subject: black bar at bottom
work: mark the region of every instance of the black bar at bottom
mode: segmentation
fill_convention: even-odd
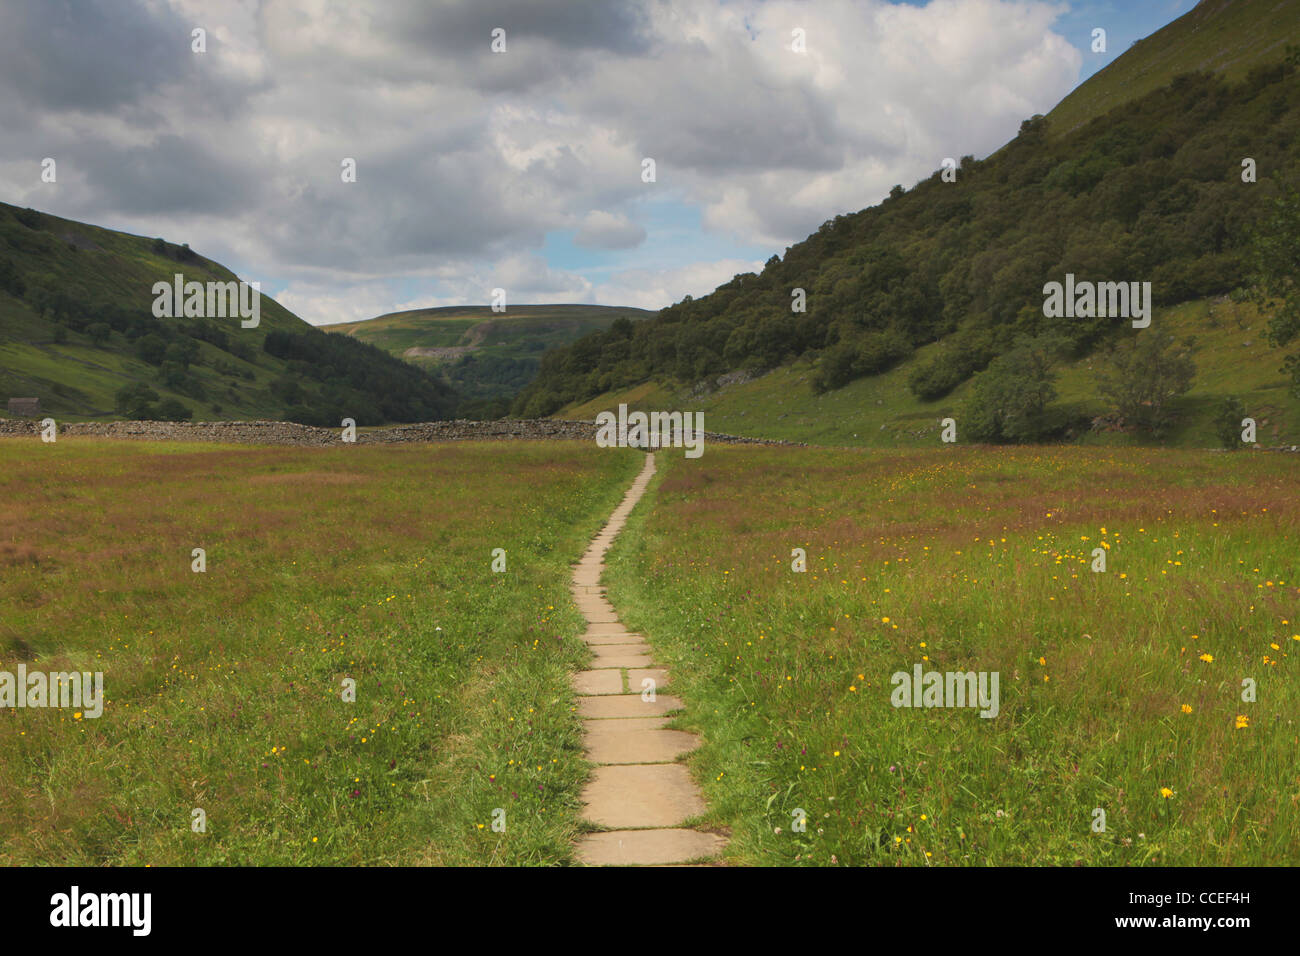
[[[404,868],[300,869],[252,868],[171,869],[39,868],[0,870],[6,942],[75,936],[79,942],[113,938],[126,944],[220,942],[372,944],[375,931],[441,944],[499,944],[520,932],[556,942],[582,945],[665,944],[677,927],[694,939],[717,937],[732,944],[751,938],[765,945],[786,934],[848,934],[868,941],[960,938],[969,929],[972,943],[990,932],[1050,931],[1072,939],[1231,940],[1258,930],[1280,932],[1289,924],[1275,871],[1263,869],[784,869],[703,867],[617,869],[418,869]],[[85,922],[118,923],[114,926],[85,926]]]

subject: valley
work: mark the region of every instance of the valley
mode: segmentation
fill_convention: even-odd
[[[81,899],[65,866],[157,884],[159,928],[199,898],[230,914],[266,905],[252,874],[280,882],[291,915],[338,886],[336,868],[462,867],[768,867],[909,868],[867,890],[888,911],[939,898],[1027,935],[1072,934],[1169,897],[1133,869],[1172,867],[1209,893],[1249,892],[1251,871],[1300,861],[1300,2],[1201,0],[1190,7],[1027,0],[829,3],[384,3],[233,5],[205,28],[188,24],[203,6],[125,1],[74,9],[22,3],[0,15],[6,137],[0,151],[0,673],[0,862],[37,902]],[[958,894],[938,867],[995,874]],[[422,912],[378,893],[379,917]]]

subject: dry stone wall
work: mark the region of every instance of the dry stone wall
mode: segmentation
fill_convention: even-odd
[[[59,423],[59,437],[79,436],[160,441],[204,441],[253,444],[328,445],[340,443],[340,429],[329,429],[275,421],[217,422],[196,422],[115,421]],[[469,440],[595,440],[597,427],[594,422],[551,420],[523,420],[479,421],[458,420],[401,425],[356,433],[356,444]],[[792,442],[748,438],[705,431],[705,444],[800,445]],[[39,422],[0,418],[0,436],[38,436]]]

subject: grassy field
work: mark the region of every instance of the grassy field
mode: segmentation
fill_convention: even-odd
[[[931,447],[938,441],[941,417],[955,416],[961,438],[961,410],[973,383],[968,380],[944,398],[927,402],[916,398],[907,387],[908,376],[942,346],[921,347],[911,358],[886,373],[857,380],[822,396],[812,392],[813,365],[805,359],[749,381],[699,396],[652,382],[561,409],[554,418],[588,420],[624,401],[633,409],[703,411],[706,430],[732,434],[830,445],[886,448]],[[1182,339],[1194,340],[1197,374],[1191,390],[1179,403],[1180,422],[1166,440],[1169,444],[1201,448],[1218,447],[1213,421],[1214,403],[1224,395],[1238,395],[1257,422],[1260,445],[1300,444],[1300,398],[1289,392],[1289,378],[1280,370],[1285,353],[1263,341],[1264,322],[1252,307],[1227,301],[1200,300],[1158,312],[1155,321]],[[1057,402],[1092,418],[1109,410],[1099,391],[1098,372],[1106,365],[1103,354],[1058,364]],[[1130,434],[1086,432],[1079,440],[1084,443],[1122,445],[1136,442]]]
[[[580,444],[502,443],[307,449],[62,440],[0,439],[0,670],[103,671],[107,703],[98,719],[65,710],[0,710],[0,864],[553,864],[567,860],[581,784],[587,773],[567,674],[585,665],[588,651],[576,638],[582,622],[568,595],[569,567],[607,517],[641,464],[641,455]],[[507,551],[507,572],[491,572],[492,548]],[[192,548],[206,549],[206,572],[191,571]],[[356,680],[356,703],[343,702],[343,678]],[[506,810],[504,834],[491,830],[495,808]],[[206,812],[206,833],[191,829],[195,808]]]
[[[610,597],[628,626],[647,634],[689,708],[679,725],[702,734],[704,745],[688,759],[711,807],[703,824],[731,828],[730,860],[735,864],[854,865],[1199,865],[1288,864],[1300,857],[1300,649],[1300,475],[1294,455],[1210,454],[1178,450],[955,447],[892,451],[713,447],[698,461],[662,452],[655,484],[611,552]],[[1000,712],[987,720],[971,708],[894,708],[892,674],[924,670],[999,673]],[[791,570],[795,547],[807,549],[807,572]],[[1244,678],[1258,682],[1255,702],[1242,701]],[[1090,570],[1098,546],[1108,558],[1104,574]],[[796,809],[806,813],[806,831],[792,831]]]
[[[1300,476],[1294,456],[1128,448],[779,449],[711,446],[701,460],[662,451],[657,479],[611,551],[610,595],[627,625],[648,635],[688,707],[679,724],[702,735],[703,747],[688,758],[711,807],[703,824],[730,830],[729,861],[739,865],[1286,864],[1300,855],[1300,571]],[[587,770],[568,675],[587,663],[568,589],[569,567],[612,510],[641,464],[640,452],[602,450],[585,443],[476,443],[311,449],[5,438],[0,445],[0,670],[103,671],[107,702],[98,719],[66,710],[0,709],[0,864],[555,864],[568,862]],[[999,710],[892,707],[893,673],[925,670],[999,673]],[[507,573],[490,572],[495,547],[507,550]],[[807,549],[807,572],[791,570],[792,548]],[[206,549],[207,571],[191,571],[194,547]],[[343,678],[356,680],[356,703],[342,700]],[[494,809],[506,810],[506,833],[492,832]],[[194,809],[206,812],[206,833],[191,830]],[[1106,551],[1106,572],[1091,571],[1096,547]],[[1243,701],[1243,678],[1256,682],[1255,701]]]

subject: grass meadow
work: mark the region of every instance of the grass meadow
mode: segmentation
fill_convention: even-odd
[[[610,597],[628,626],[646,633],[688,709],[676,720],[703,740],[687,760],[710,805],[700,824],[729,832],[732,865],[1276,865],[1300,859],[1300,504],[1295,457],[1120,448],[861,450],[710,446],[697,461],[665,449],[653,485],[610,552]],[[66,439],[0,439],[0,669],[103,671],[107,701],[99,719],[64,710],[0,709],[0,864],[551,865],[569,863],[587,765],[568,675],[588,662],[568,588],[570,568],[638,472],[642,453],[575,443],[469,443],[295,449]],[[999,711],[891,706],[891,674],[924,670],[999,673]],[[792,571],[792,548],[806,548],[806,572]],[[206,549],[206,572],[192,571],[192,548]],[[490,571],[496,547],[506,549],[507,572]],[[343,701],[343,678],[356,680],[356,703]],[[505,833],[492,831],[495,809],[505,810]],[[206,832],[192,829],[195,808],[206,813]],[[1099,546],[1108,567],[1091,570]]]
[[[892,451],[712,447],[698,461],[665,451],[654,484],[610,553],[610,597],[628,626],[645,632],[689,707],[677,725],[701,733],[704,745],[687,759],[711,807],[701,825],[730,829],[729,861],[741,865],[1233,865],[1294,863],[1300,856],[1300,483],[1295,456],[1264,453],[1209,454],[1184,450],[948,447]],[[1000,714],[985,720],[974,709],[893,707],[891,674],[924,670],[1000,673]],[[791,570],[796,546],[807,549],[807,571]],[[1107,557],[1105,573],[1091,570],[1098,546]],[[1245,678],[1255,681],[1255,701],[1243,701]]]
[[[641,467],[641,454],[572,443],[468,443],[323,449],[117,442],[64,437],[50,446],[31,439],[0,439],[0,669],[103,671],[107,703],[98,719],[60,709],[0,709],[0,863],[73,865],[554,864],[569,859],[580,789],[588,771],[567,676],[588,660],[568,588],[570,569]],[[493,548],[506,549],[506,573],[491,572]],[[206,572],[192,571],[193,548],[206,549]],[[356,702],[343,702],[343,678],[356,680]],[[505,833],[491,829],[496,808],[505,809]],[[206,832],[193,830],[195,808],[206,813]]]

